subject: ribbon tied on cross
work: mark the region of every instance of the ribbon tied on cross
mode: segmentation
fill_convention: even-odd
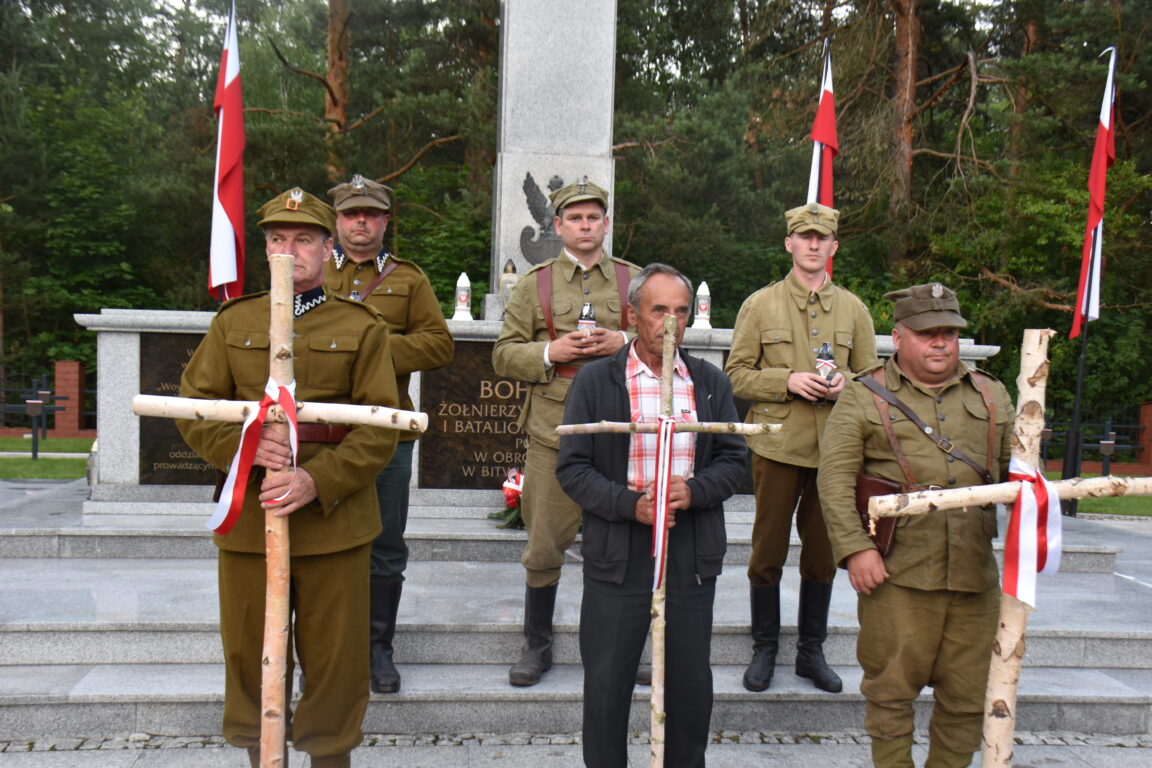
[[[213,514],[205,526],[221,535],[226,535],[232,529],[239,517],[244,501],[245,491],[261,435],[262,428],[273,405],[279,405],[287,418],[293,466],[295,470],[298,451],[297,411],[295,399],[295,381],[281,387],[270,377],[265,386],[264,395],[257,409],[250,411],[242,426],[241,439]],[[291,491],[290,485],[284,494],[271,501],[276,504],[282,501]]]

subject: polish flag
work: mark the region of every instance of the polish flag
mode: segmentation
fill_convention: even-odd
[[[1060,565],[1062,542],[1062,523],[1059,499],[1054,489],[1041,472],[1018,459],[1013,458],[1010,463],[1008,480],[1021,483],[1020,492],[1014,504],[1005,535],[1002,592],[1018,599],[1032,607],[1036,607],[1037,575],[1056,573]]]
[[[1082,325],[1099,317],[1099,306],[1104,208],[1107,170],[1113,165],[1115,158],[1114,102],[1115,94],[1114,76],[1115,68],[1115,47],[1110,47],[1103,52],[1110,53],[1107,81],[1101,107],[1088,184],[1089,192],[1089,205],[1076,303],[1070,337],[1075,339],[1080,333]]]
[[[245,145],[240,68],[234,2],[231,8],[214,103],[214,109],[218,117],[218,137],[213,196],[212,221],[208,290],[213,297],[221,301],[242,295],[244,275],[244,200],[242,156]]]
[[[833,208],[833,159],[838,153],[838,145],[831,61],[829,44],[827,38],[824,43],[822,80],[818,107],[810,136],[813,141],[813,152],[810,175],[807,202],[815,202]],[[833,269],[831,257],[827,264],[827,272],[831,276]]]

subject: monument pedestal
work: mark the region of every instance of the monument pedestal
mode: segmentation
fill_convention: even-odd
[[[210,516],[215,470],[190,452],[169,420],[139,417],[131,412],[131,400],[137,393],[173,395],[178,393],[180,375],[210,323],[214,313],[147,310],[103,309],[99,315],[76,315],[77,323],[98,333],[97,451],[91,475],[91,497],[83,504],[84,515]],[[499,491],[509,467],[523,468],[526,441],[516,424],[524,399],[524,384],[496,376],[491,365],[491,350],[501,330],[500,321],[448,321],[456,346],[455,360],[444,368],[412,375],[410,392],[416,409],[429,413],[429,429],[416,443],[412,484],[413,504],[423,503],[420,498],[460,497],[462,491]],[[731,341],[731,328],[688,329],[682,347],[722,369]],[[977,363],[997,353],[999,347],[975,345],[962,339],[961,358]],[[878,355],[892,354],[891,336],[877,336]]]

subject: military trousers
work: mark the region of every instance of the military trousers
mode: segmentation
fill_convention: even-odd
[[[752,551],[748,568],[748,578],[754,586],[771,586],[780,582],[790,543],[793,515],[795,511],[797,531],[801,540],[800,575],[804,580],[820,583],[831,583],[837,571],[817,491],[817,469],[782,463],[751,453],[751,465],[756,503],[756,510],[752,534]]]
[[[984,699],[993,642],[999,618],[1000,587],[976,593],[941,590],[918,590],[885,582],[868,595],[858,595],[859,635],[856,654],[864,673],[860,688],[867,701],[865,726],[871,736],[888,741],[914,733],[913,703],[925,685],[934,687],[934,706],[928,731],[932,743],[955,753],[972,753],[981,745]]]
[[[414,441],[402,441],[397,444],[395,452],[390,462],[378,475],[375,482],[376,486],[382,530],[372,543],[371,554],[371,579],[390,582],[403,581],[408,559],[409,550],[404,538],[408,512]]]
[[[290,591],[291,613],[288,677],[292,676],[292,650],[293,646],[306,682],[291,721],[291,739],[295,748],[317,756],[343,755],[356,747],[362,740],[361,726],[369,698],[369,648],[365,639],[369,633],[369,543],[354,548],[325,555],[291,557]],[[226,680],[223,735],[231,745],[246,748],[260,744],[262,660],[265,602],[265,555],[220,550],[218,564],[221,633],[225,660]]]
[[[626,768],[629,720],[637,669],[650,625],[654,562],[650,555],[651,526],[630,524],[629,559],[623,583],[619,584],[585,577],[580,620],[580,649],[584,675],[582,744],[585,765],[600,768]],[[695,544],[690,513],[683,513],[669,533],[669,545],[666,602],[665,690],[666,726],[665,765],[669,768],[703,768],[713,702],[710,650],[716,578],[695,578]],[[645,728],[649,707],[643,706]]]
[[[561,489],[555,475],[558,451],[530,439],[526,455],[521,509],[528,540],[521,559],[526,572],[526,585],[533,588],[545,587],[558,583],[566,551],[572,544],[581,525],[582,509]]]

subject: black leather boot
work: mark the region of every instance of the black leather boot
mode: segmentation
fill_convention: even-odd
[[[780,595],[779,584],[764,586],[750,585],[751,627],[754,655],[743,676],[743,685],[748,691],[759,692],[768,688],[773,676],[779,643],[780,621]]]
[[[525,640],[519,661],[509,669],[509,684],[516,686],[531,686],[537,684],[541,678],[552,666],[552,653],[553,637],[552,622],[558,583],[541,588],[526,587],[524,633]]]
[[[826,663],[822,646],[827,634],[827,623],[833,583],[819,583],[802,580],[800,591],[797,651],[795,671],[798,676],[811,679],[817,688],[830,692],[841,692],[843,686],[840,678]]]
[[[396,627],[396,618],[402,591],[403,582],[372,580],[370,584],[371,593],[370,604],[370,688],[373,693],[394,693],[400,690],[401,677],[393,661],[393,640]]]

